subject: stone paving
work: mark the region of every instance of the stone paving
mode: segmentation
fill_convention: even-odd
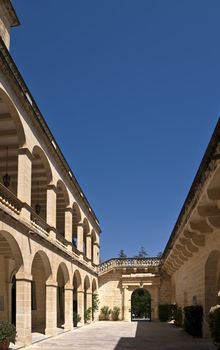
[[[104,322],[102,321],[80,328],[75,329],[71,332],[66,333],[54,338],[51,338],[26,348],[32,350],[36,349],[47,350],[102,350],[140,350],[144,349],[149,350],[217,350],[210,340],[204,339],[193,338],[185,333],[183,330],[175,328],[171,325],[165,323],[149,322],[134,322],[130,323],[124,322]]]

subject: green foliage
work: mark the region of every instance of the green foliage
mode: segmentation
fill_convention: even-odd
[[[174,325],[177,327],[182,327],[183,323],[183,313],[181,307],[179,307],[175,309],[174,312]]]
[[[78,322],[82,321],[81,320],[81,318],[79,314],[78,315],[76,311],[73,311],[73,322],[75,327],[77,327]]]
[[[162,304],[160,305],[159,306],[159,320],[162,322],[166,322],[174,319],[175,317],[176,307],[177,309],[176,305],[172,304]]]
[[[91,319],[92,309],[90,306],[88,309],[84,311],[84,319],[85,323],[88,323]]]
[[[94,314],[96,310],[97,311],[99,307],[100,306],[98,306],[100,302],[98,296],[98,294],[93,294],[92,297],[92,311]]]
[[[127,256],[124,251],[125,250],[121,249],[118,255],[119,258],[127,258]]]
[[[120,308],[116,306],[114,306],[111,313],[112,320],[116,321],[119,320],[120,310]]]
[[[218,349],[220,349],[220,305],[216,305],[215,307],[212,307],[209,313],[209,325],[211,333],[212,339],[213,337],[214,342],[218,344]]]
[[[151,318],[151,299],[150,295],[147,291],[142,288],[134,291],[132,295],[131,302],[132,307],[131,308],[132,317],[139,318]]]
[[[198,336],[198,337],[202,336],[202,330],[203,314],[203,310],[202,306],[196,305],[198,306],[188,306],[184,308],[184,329],[185,331],[193,336]]]
[[[5,321],[0,321],[0,343],[3,342],[8,341],[14,343],[15,343],[16,335],[16,330],[15,326],[10,323],[11,322]]]
[[[112,310],[107,306],[103,306],[105,307],[102,307],[100,311],[101,311],[99,318],[101,320],[109,320],[110,316],[112,312]]]

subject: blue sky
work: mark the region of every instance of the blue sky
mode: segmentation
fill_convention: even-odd
[[[11,44],[11,53],[37,102],[49,126],[88,198],[101,223],[102,231],[102,260],[118,255],[119,249],[124,249],[128,256],[134,256],[143,245],[151,256],[163,250],[175,223],[220,113],[220,2],[216,0],[92,0],[37,0],[12,1],[22,23],[21,27],[13,29]]]

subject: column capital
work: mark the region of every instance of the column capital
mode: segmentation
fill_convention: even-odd
[[[32,275],[21,272],[18,272],[15,277],[16,277],[16,281],[21,281],[32,282],[33,278]]]
[[[56,193],[57,193],[57,189],[55,185],[53,184],[48,184],[47,186],[47,190],[52,190]]]
[[[32,154],[28,148],[19,148],[18,151],[18,155],[27,155],[28,158],[32,161],[34,158]]]
[[[46,287],[56,287],[57,288],[58,287],[58,283],[54,281],[46,281]]]

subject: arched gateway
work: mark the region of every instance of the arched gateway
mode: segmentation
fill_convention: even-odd
[[[150,321],[151,319],[151,296],[149,292],[145,289],[143,288],[139,288],[135,290],[134,290],[131,297],[131,320],[134,321],[139,321],[141,320],[146,321]]]

